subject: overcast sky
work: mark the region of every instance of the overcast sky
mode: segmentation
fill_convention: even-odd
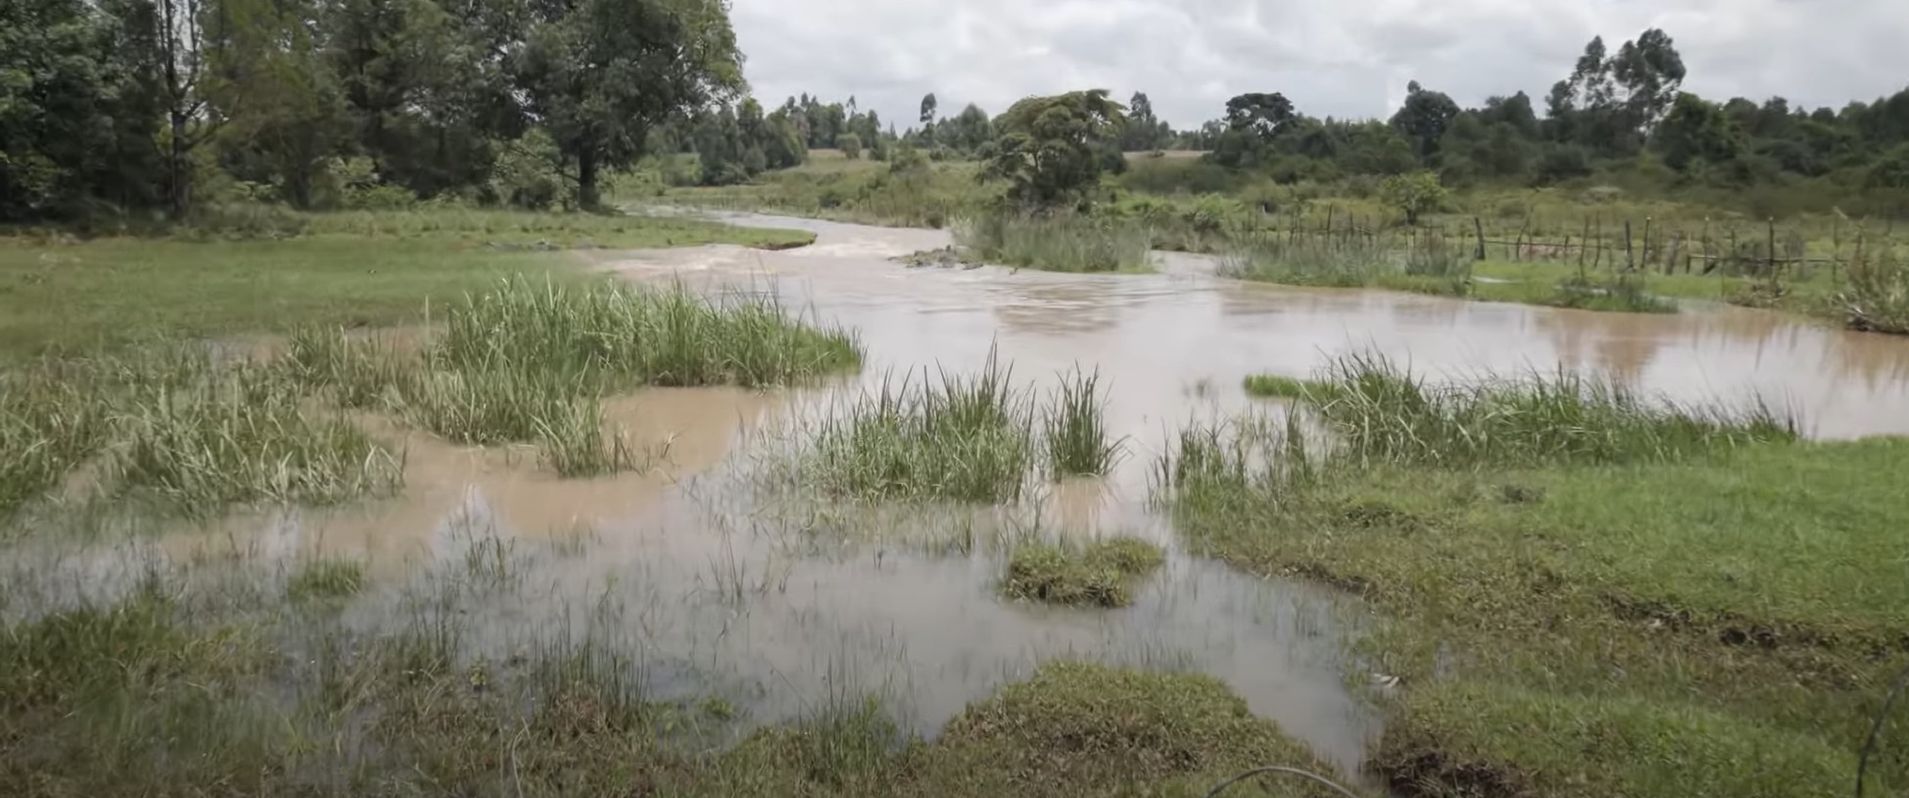
[[[1909,0],[733,0],[732,19],[747,59],[746,74],[757,97],[768,107],[805,91],[837,102],[852,96],[901,128],[916,121],[921,95],[933,91],[945,116],[973,101],[994,115],[1022,96],[1083,88],[1110,88],[1123,103],[1136,90],[1147,92],[1158,114],[1180,129],[1220,116],[1226,98],[1249,91],[1281,91],[1311,116],[1388,116],[1414,79],[1471,107],[1488,96],[1524,90],[1539,104],[1551,84],[1565,76],[1591,36],[1603,34],[1612,51],[1648,27],[1662,27],[1673,37],[1690,73],[1684,87],[1710,98],[1783,96],[1811,107],[1871,99],[1909,86]]]

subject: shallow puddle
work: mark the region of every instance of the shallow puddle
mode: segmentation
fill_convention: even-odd
[[[287,566],[317,554],[365,559],[381,587],[353,602],[345,622],[371,633],[392,623],[420,577],[461,583],[459,614],[476,649],[506,655],[582,628],[610,628],[635,653],[658,696],[720,694],[759,724],[797,717],[833,702],[873,694],[908,727],[929,736],[964,706],[1056,657],[1199,671],[1222,679],[1257,711],[1351,771],[1378,730],[1376,715],[1347,685],[1370,676],[1348,662],[1344,642],[1363,612],[1356,602],[1311,584],[1255,578],[1185,552],[1146,501],[1151,464],[1170,431],[1187,419],[1253,406],[1238,385],[1249,372],[1303,375],[1337,353],[1373,347],[1435,374],[1564,366],[1592,370],[1683,400],[1755,395],[1802,411],[1808,431],[1823,438],[1909,432],[1909,341],[1840,331],[1775,314],[1729,309],[1668,316],[1622,316],[1375,292],[1290,289],[1215,279],[1210,258],[1163,254],[1156,275],[1070,275],[1000,269],[908,269],[888,258],[948,244],[946,233],[751,216],[732,221],[815,230],[816,245],[780,253],[725,247],[589,255],[602,268],[639,282],[683,280],[703,292],[770,292],[791,309],[858,331],[870,355],[863,373],[829,386],[763,393],[729,389],[655,389],[609,404],[605,414],[657,462],[653,471],[564,482],[537,469],[534,450],[464,448],[373,420],[374,432],[405,447],[407,483],[401,497],[323,511],[284,511],[158,534],[113,555],[128,575],[153,558],[185,563],[226,553]],[[775,484],[767,468],[791,429],[864,387],[922,369],[975,370],[993,353],[1038,391],[1073,366],[1100,370],[1110,386],[1107,424],[1126,439],[1127,457],[1111,477],[1045,486],[1017,508],[840,508],[811,501],[801,484]],[[1145,580],[1129,608],[1093,612],[1008,602],[997,595],[1005,539],[1116,534],[1143,535],[1168,547],[1167,566]],[[63,557],[49,583],[86,584],[112,568],[84,557]]]

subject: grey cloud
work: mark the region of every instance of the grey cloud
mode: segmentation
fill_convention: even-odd
[[[1306,113],[1344,117],[1384,116],[1402,99],[1405,83],[1414,79],[1468,104],[1523,89],[1537,97],[1566,74],[1590,37],[1602,34],[1613,46],[1654,25],[1675,37],[1691,73],[1686,88],[1716,99],[1781,95],[1811,107],[1871,99],[1909,86],[1909,17],[1896,0],[1348,0],[1338,3],[1259,0],[735,0],[732,13],[755,94],[771,106],[803,91],[837,101],[851,95],[900,127],[915,121],[920,96],[935,91],[945,114],[971,101],[996,114],[1021,96],[1092,87],[1110,88],[1122,99],[1135,90],[1148,92],[1158,113],[1181,128],[1218,116],[1226,98],[1247,91],[1283,91]]]

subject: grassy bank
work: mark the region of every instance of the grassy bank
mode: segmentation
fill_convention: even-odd
[[[806,232],[744,229],[691,220],[571,214],[538,214],[446,209],[380,213],[292,214],[293,238],[229,240],[214,234],[194,241],[187,230],[170,237],[75,239],[45,235],[0,237],[0,358],[18,358],[42,351],[87,352],[170,338],[286,331],[308,323],[341,326],[404,324],[421,320],[427,300],[446,303],[512,273],[567,275],[576,271],[574,260],[552,250],[568,247],[656,247],[717,243],[780,246],[813,240]]]
[[[1909,446],[1900,440],[1805,444],[1757,409],[1640,405],[1595,386],[1555,379],[1432,390],[1396,372],[1349,368],[1327,375],[1333,390],[1308,394],[1308,413],[1323,423],[1333,444],[1304,443],[1305,425],[1251,424],[1189,430],[1163,467],[1173,511],[1193,543],[1255,572],[1303,575],[1361,593],[1386,619],[1363,645],[1375,671],[1399,680],[1376,765],[1400,791],[1425,795],[1821,795],[1849,789],[1859,748],[1894,673],[1909,661],[1905,584],[1891,575],[1906,552],[1895,531],[1908,520],[1891,476],[1909,463]],[[1871,767],[1878,795],[1909,780],[1898,733]]]

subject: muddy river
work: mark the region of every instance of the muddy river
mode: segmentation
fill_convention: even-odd
[[[643,679],[658,695],[722,694],[752,722],[773,722],[872,693],[909,728],[930,736],[958,709],[1056,656],[1197,671],[1223,679],[1257,711],[1350,770],[1379,729],[1361,687],[1382,678],[1348,659],[1343,642],[1365,617],[1357,603],[1313,585],[1251,577],[1180,550],[1166,522],[1146,506],[1149,468],[1170,431],[1188,419],[1253,407],[1238,385],[1249,372],[1303,375],[1338,352],[1375,347],[1436,376],[1563,366],[1605,373],[1643,389],[1683,399],[1756,395],[1801,413],[1807,432],[1824,439],[1909,431],[1909,341],[1840,331],[1776,314],[1715,307],[1669,316],[1599,314],[1378,292],[1293,289],[1215,279],[1210,259],[1163,253],[1157,275],[1073,275],[1001,269],[908,269],[889,258],[948,244],[946,233],[755,216],[727,216],[738,223],[812,229],[815,245],[777,253],[722,247],[590,255],[593,265],[635,281],[683,280],[705,292],[771,292],[788,307],[859,331],[870,355],[864,372],[837,385],[763,394],[729,389],[648,391],[615,403],[609,415],[660,457],[657,472],[564,482],[536,471],[532,453],[455,447],[414,432],[380,430],[406,445],[407,486],[402,497],[335,510],[234,518],[120,555],[127,570],[152,557],[193,558],[212,540],[274,563],[324,552],[367,558],[380,587],[347,610],[345,623],[374,629],[419,592],[418,574],[462,581],[459,609],[471,646],[507,653],[556,638],[611,635],[639,659]],[[875,381],[921,367],[973,370],[994,350],[1034,387],[1077,364],[1100,370],[1111,386],[1108,425],[1127,439],[1128,456],[1110,479],[1053,485],[1016,508],[841,509],[800,500],[800,485],[774,489],[774,456],[803,421]],[[1137,533],[1169,546],[1169,563],[1137,592],[1134,606],[1109,612],[1059,609],[1002,601],[994,591],[1002,569],[998,541],[1024,535],[1094,536]]]

